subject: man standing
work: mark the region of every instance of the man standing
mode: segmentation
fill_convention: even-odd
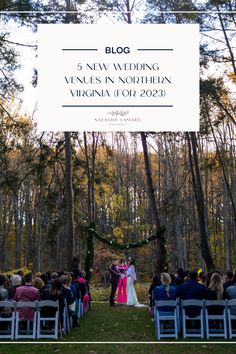
[[[115,304],[114,299],[115,295],[118,285],[121,274],[117,267],[118,265],[118,259],[114,257],[112,261],[112,265],[110,267],[110,280],[111,286],[110,301],[110,306],[115,306]]]

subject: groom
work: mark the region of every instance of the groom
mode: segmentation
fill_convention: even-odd
[[[112,260],[112,264],[110,267],[110,277],[111,289],[110,298],[109,303],[110,301],[110,306],[115,306],[114,298],[115,296],[116,291],[118,286],[119,280],[121,276],[121,274],[117,267],[119,262],[119,261],[115,256]]]

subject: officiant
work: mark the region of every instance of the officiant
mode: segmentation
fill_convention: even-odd
[[[118,267],[119,261],[117,257],[113,257],[111,266],[110,267],[110,279],[111,289],[110,298],[109,303],[110,301],[110,306],[115,306],[115,300],[114,302],[115,295],[121,275],[120,270],[119,272]]]

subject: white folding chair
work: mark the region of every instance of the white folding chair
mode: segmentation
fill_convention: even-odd
[[[205,307],[206,329],[206,335],[208,340],[211,337],[223,337],[227,340],[227,317],[226,319],[227,310],[226,301],[224,300],[206,300],[205,303]],[[213,314],[215,313],[209,313],[209,311],[212,312],[212,311],[217,313]]]
[[[37,337],[38,339],[43,338],[51,338],[58,339],[59,321],[59,306],[58,301],[55,301],[45,300],[43,301],[39,301],[38,303],[37,324]],[[52,308],[55,312],[56,313],[52,316],[42,316],[42,309],[46,307],[48,311],[48,308]]]
[[[64,300],[64,304],[63,319],[63,326],[65,333],[70,332],[71,326],[70,327],[70,322],[67,303],[66,297]]]
[[[77,313],[79,319],[81,317],[84,315],[84,311],[81,292],[80,290],[80,297],[78,301],[77,299],[78,314]]]
[[[201,300],[196,300],[190,299],[192,300],[182,300],[181,304],[182,310],[182,322],[183,334],[183,338],[190,337],[197,337],[204,338],[204,302]],[[200,326],[197,328],[199,326],[196,325],[199,321]],[[188,328],[188,322],[191,327],[192,328]],[[191,316],[191,312],[192,312],[193,316]],[[196,316],[194,316],[194,313],[196,313]],[[191,306],[190,308],[188,307]]]
[[[236,337],[236,299],[230,299],[232,300],[228,300],[227,305],[228,324],[229,332],[229,338],[232,339],[232,337]],[[234,326],[232,326],[232,321],[234,321]]]
[[[2,309],[0,312],[0,338],[8,338],[14,340],[15,319],[15,302],[4,300],[6,301],[0,301],[0,308]]]
[[[36,326],[37,320],[36,322],[37,316],[37,301],[35,302],[25,302],[19,301],[21,302],[16,302],[16,308],[15,306],[16,312],[16,316],[15,335],[15,339],[24,338],[30,338],[35,339],[36,337]],[[31,321],[29,320],[25,321],[20,319],[20,316],[19,311],[22,309],[32,309],[34,313],[33,314],[33,320]],[[22,322],[26,322],[26,328],[21,329]],[[32,329],[30,328],[32,323]]]
[[[165,301],[155,301],[154,318],[155,324],[155,328],[157,339],[159,340],[162,338],[169,338],[173,337],[177,339],[178,339],[178,333],[177,312],[177,301],[173,300],[169,300]],[[173,326],[171,326],[171,323],[173,323]]]
[[[76,303],[77,303],[77,315],[79,319],[82,315],[81,306],[81,299],[78,299]]]

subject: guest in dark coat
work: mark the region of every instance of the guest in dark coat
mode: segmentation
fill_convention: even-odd
[[[189,274],[189,280],[186,282],[180,285],[178,289],[178,295],[181,299],[186,300],[192,299],[197,300],[201,300],[205,299],[206,293],[206,287],[198,283],[197,278],[198,280],[198,275],[197,271],[191,271]],[[186,306],[186,312],[187,316],[192,317],[198,316],[200,313],[200,309],[197,308],[192,306],[188,306],[187,308]]]
[[[50,285],[48,278],[48,274],[46,273],[42,273],[40,277],[44,283],[44,290],[48,290],[51,286],[51,283]]]
[[[154,304],[153,303],[153,292],[156,287],[161,285],[161,281],[159,276],[158,275],[154,275],[152,282],[148,291],[149,303],[149,308],[152,308]]]
[[[62,293],[62,283],[60,279],[54,279],[54,280],[50,288],[50,289],[44,291],[42,299],[43,300],[58,301],[59,305],[59,315],[61,326],[62,328],[63,326],[63,322],[64,302],[64,297]],[[50,307],[43,307],[41,311],[42,318],[43,317],[54,317],[55,315],[56,310],[54,308]]]
[[[167,273],[162,273],[161,276],[161,283],[163,283],[159,286],[155,287],[154,292],[154,299],[157,300],[165,300],[163,301],[172,300],[176,300],[177,294],[177,290],[175,286],[171,285],[171,278],[169,274]],[[167,312],[172,310],[168,307],[162,307],[161,310],[163,312]]]
[[[185,272],[183,268],[179,268],[177,271],[177,275],[173,283],[176,286],[178,286],[184,283],[185,281],[186,276],[187,278],[187,272]]]
[[[233,272],[229,271],[227,271],[224,276],[224,281],[223,285],[224,291],[224,298],[227,299],[228,299],[228,296],[226,290],[227,292],[227,288],[233,285],[232,278],[233,280]]]
[[[2,301],[7,300],[8,296],[8,292],[6,288],[5,287],[6,281],[6,277],[4,275],[0,274],[0,301]]]
[[[228,299],[236,299],[236,274],[234,270],[234,276],[233,274],[232,282],[233,284],[229,287],[228,287],[226,291],[227,293]],[[231,314],[235,316],[236,316],[236,306],[232,307],[231,308]],[[236,328],[236,323],[234,323],[233,327]]]
[[[157,300],[175,300],[177,296],[177,290],[175,286],[170,285],[171,283],[171,278],[169,274],[167,273],[162,273],[161,276],[161,285],[154,288],[154,299]]]
[[[8,293],[8,298],[9,300],[13,300],[14,296],[15,296],[16,290],[21,284],[21,277],[18,275],[13,275],[11,279],[12,286],[11,286],[7,289]]]

